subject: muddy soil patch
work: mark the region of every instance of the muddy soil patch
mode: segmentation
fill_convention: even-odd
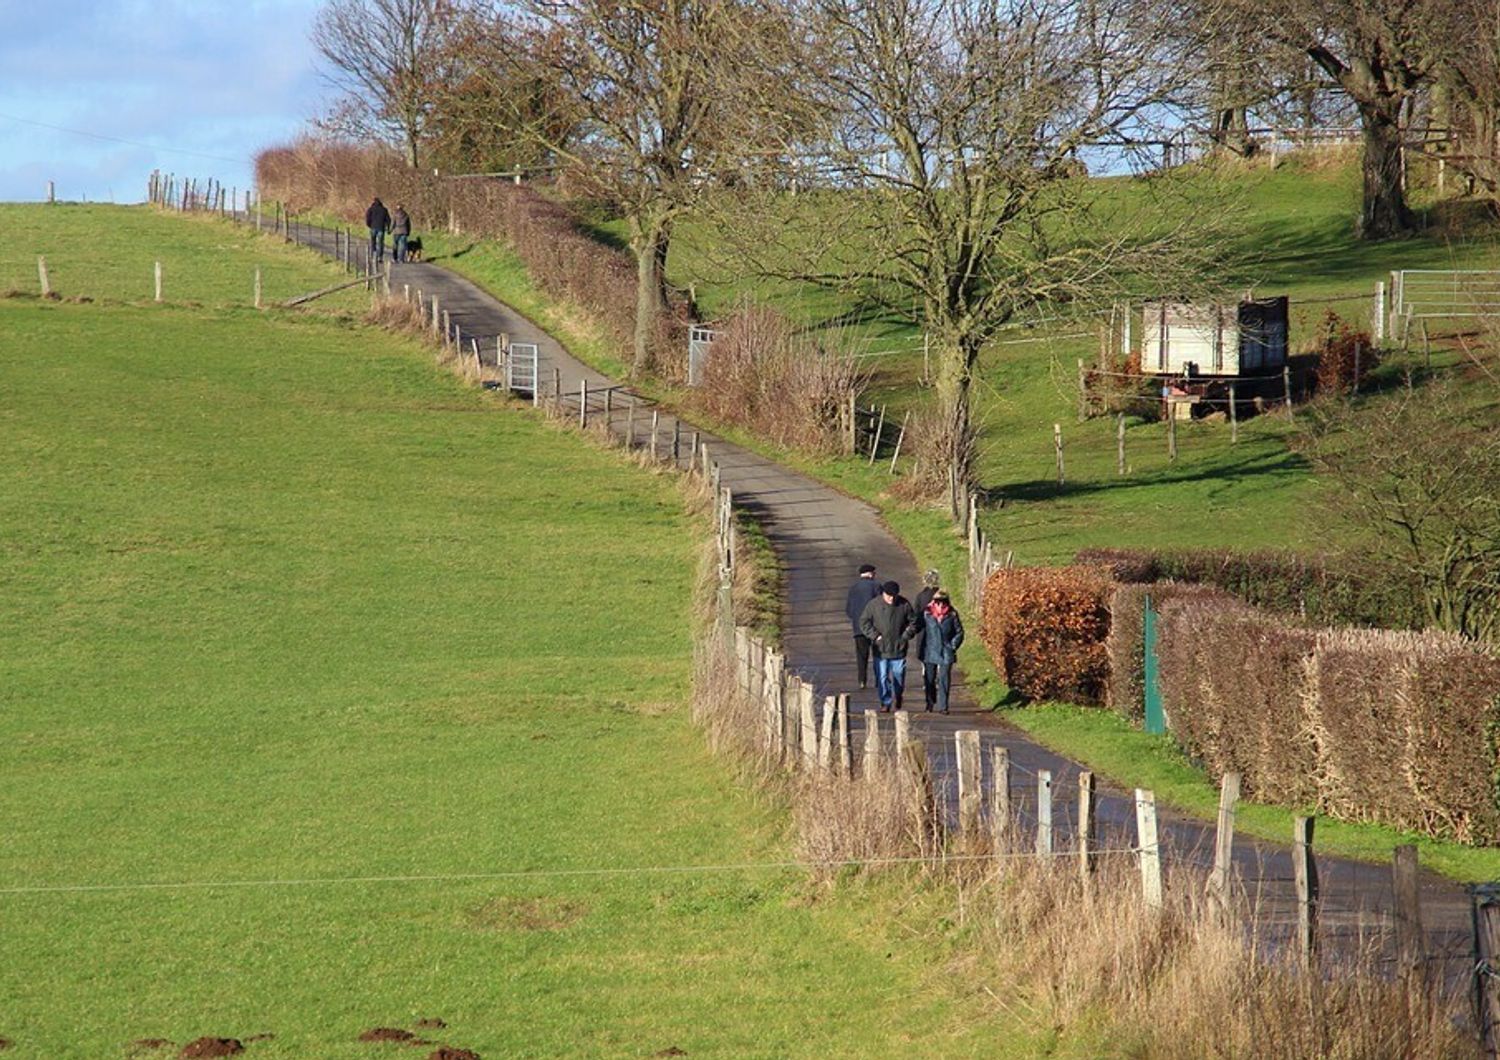
[[[243,1044],[239,1039],[205,1036],[190,1042],[184,1046],[178,1054],[179,1060],[196,1060],[237,1055],[245,1050]]]
[[[472,908],[464,914],[465,925],[474,930],[528,932],[558,930],[568,927],[584,917],[588,911],[587,906],[580,902],[548,897],[525,898],[499,897]]]

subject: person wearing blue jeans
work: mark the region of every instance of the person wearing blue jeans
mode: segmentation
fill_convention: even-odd
[[[391,223],[390,213],[377,196],[366,210],[365,221],[370,234],[369,261],[373,266],[383,263],[384,253],[385,234]]]
[[[900,595],[900,585],[893,581],[887,581],[881,587],[881,593],[869,601],[861,615],[860,626],[862,633],[870,641],[875,657],[876,690],[882,713],[902,709],[906,656],[909,644],[917,629],[917,616],[910,602]]]
[[[924,675],[924,689],[932,689],[933,700],[926,705],[929,712],[935,708],[942,714],[949,714],[949,697],[952,669],[956,659],[956,653],[965,638],[963,624],[947,593],[939,589],[934,592],[928,605],[919,618],[926,628],[918,652]]]

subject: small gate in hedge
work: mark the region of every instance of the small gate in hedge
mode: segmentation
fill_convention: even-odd
[[[1150,734],[1163,734],[1166,730],[1159,676],[1158,647],[1158,625],[1159,617],[1151,597],[1146,595],[1144,605],[1144,731]]]

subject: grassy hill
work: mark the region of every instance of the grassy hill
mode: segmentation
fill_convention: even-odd
[[[338,313],[257,313],[243,306],[255,264],[288,292],[330,283],[333,267],[222,223],[159,217],[141,209],[6,207],[0,288],[34,289],[34,252],[47,252],[58,291],[93,302],[1,298],[0,609],[0,1032],[18,1057],[116,1057],[137,1039],[272,1035],[249,1046],[249,1057],[366,1057],[384,1053],[356,1037],[384,1025],[493,1056],[651,1055],[674,1047],[694,1056],[1032,1055],[1028,1037],[941,982],[941,969],[891,939],[902,930],[880,900],[813,901],[786,858],[781,813],[732,783],[687,722],[692,576],[700,535],[670,479],[646,473],[436,371],[426,350],[360,325],[353,295]],[[177,304],[149,305],[150,262],[161,257]]]

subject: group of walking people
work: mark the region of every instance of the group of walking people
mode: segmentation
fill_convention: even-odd
[[[859,577],[847,592],[846,613],[852,623],[859,688],[867,688],[871,656],[881,713],[903,709],[906,660],[911,647],[922,667],[925,710],[948,714],[952,667],[964,638],[963,624],[935,570],[927,570],[915,603],[902,596],[897,581],[877,581],[875,565],[865,563],[858,568]]]
[[[393,240],[393,262],[400,263],[408,259],[407,248],[411,233],[411,220],[404,206],[398,203],[393,212],[388,210],[377,196],[366,210],[365,222],[370,234],[370,259],[378,265],[384,262],[386,232],[390,233]]]

